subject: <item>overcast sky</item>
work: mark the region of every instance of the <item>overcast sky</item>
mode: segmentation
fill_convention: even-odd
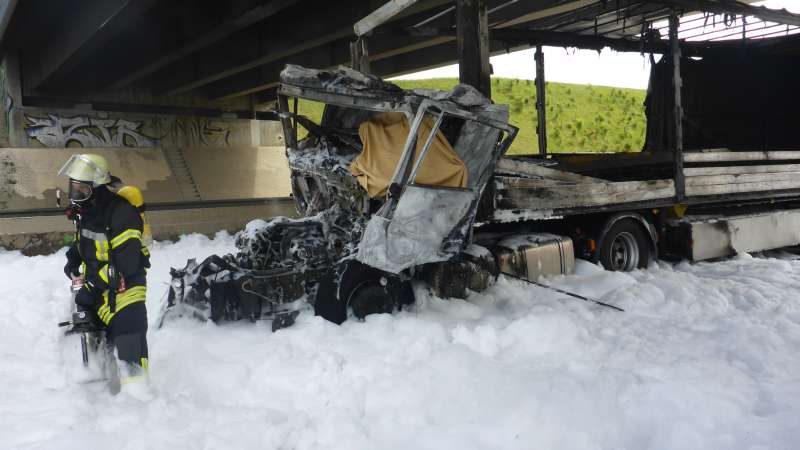
[[[597,51],[586,50],[566,49],[558,47],[545,47],[545,78],[549,81],[646,89],[649,72],[649,56],[636,53],[618,53],[605,48],[599,55]],[[535,66],[533,60],[533,50],[530,49],[497,56],[491,58],[494,76],[510,78],[531,79],[535,78]],[[415,79],[445,77],[458,77],[457,64],[399,77],[401,79]],[[800,0],[769,0],[756,4],[775,9],[785,8],[791,12],[800,13]],[[752,35],[759,34],[757,29]]]

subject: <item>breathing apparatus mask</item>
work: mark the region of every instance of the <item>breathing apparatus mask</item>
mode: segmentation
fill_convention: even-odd
[[[69,184],[67,196],[71,204],[82,204],[91,198],[95,188],[99,186],[107,184],[111,182],[111,178],[106,160],[102,156],[91,154],[80,154],[71,156],[58,173],[59,176],[65,176],[69,178]]]
[[[92,185],[83,181],[72,179],[70,179],[69,184],[68,192],[67,192],[70,203],[74,204],[78,204],[90,199],[93,193]]]

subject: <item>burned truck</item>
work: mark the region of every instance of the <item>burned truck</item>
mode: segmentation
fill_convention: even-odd
[[[772,149],[740,138],[758,122],[716,132],[710,148],[707,134],[684,134],[685,149],[675,153],[661,125],[670,121],[671,67],[663,60],[653,66],[646,110],[648,130],[643,151],[627,153],[550,153],[504,156],[518,131],[508,123],[508,107],[494,104],[470,86],[458,85],[452,91],[404,90],[379,78],[349,69],[315,70],[288,65],[281,75],[279,111],[284,130],[293,196],[300,218],[252,222],[236,236],[237,253],[188,263],[183,269],[174,269],[169,304],[210,320],[271,319],[275,329],[291,324],[304,307],[334,322],[397,310],[414,301],[412,283],[426,283],[438,297],[466,298],[470,291],[482,291],[501,273],[535,283],[541,275],[571,274],[577,257],[595,262],[608,270],[627,271],[644,268],[657,259],[706,260],[800,244],[800,187],[796,162],[800,157],[789,124],[772,123],[769,135]],[[685,61],[683,92],[710,96],[724,87],[706,73],[716,73],[731,59],[726,45],[702,59]],[[298,108],[306,100],[325,105],[319,124],[300,114]],[[686,107],[683,120],[695,124],[713,117],[696,108],[706,104],[699,101]],[[717,94],[716,102],[735,102]]]
[[[281,74],[279,106],[291,176],[292,195],[301,219],[278,218],[252,222],[236,236],[237,255],[213,256],[199,264],[192,259],[183,269],[173,269],[169,303],[211,320],[273,319],[273,329],[291,324],[301,309],[313,307],[316,313],[339,324],[350,314],[360,319],[371,313],[392,311],[413,302],[412,280],[426,280],[439,295],[465,297],[468,289],[483,290],[498,272],[495,256],[475,239],[475,220],[497,163],[513,141],[518,129],[508,124],[508,107],[494,104],[469,85],[458,85],[451,91],[405,91],[378,78],[345,68],[323,71],[289,65]],[[324,113],[319,124],[297,113],[299,99],[324,103]],[[572,265],[572,252],[560,252],[558,267]],[[503,257],[510,264],[522,267],[508,249]],[[553,248],[562,250],[569,243],[560,241]]]

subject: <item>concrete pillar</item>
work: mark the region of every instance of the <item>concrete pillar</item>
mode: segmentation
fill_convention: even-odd
[[[18,115],[14,113],[15,109],[22,105],[21,83],[20,79],[19,60],[15,51],[8,50],[3,56],[0,66],[0,108],[2,108],[2,114],[0,114],[0,147],[8,147],[17,145],[21,142],[19,133],[23,132],[21,129],[24,124],[19,123]]]

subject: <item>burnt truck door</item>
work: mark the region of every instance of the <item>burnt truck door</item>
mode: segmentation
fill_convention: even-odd
[[[400,159],[388,190],[387,201],[369,220],[359,245],[356,260],[387,272],[396,273],[417,265],[447,260],[460,253],[468,243],[479,197],[491,176],[497,161],[504,154],[518,130],[501,120],[495,120],[463,110],[449,103],[424,99],[417,110]],[[454,148],[468,170],[466,187],[449,187],[419,183],[418,176],[436,135],[445,119],[463,120]],[[427,117],[434,119],[432,129],[426,134],[421,132],[423,121]],[[419,140],[425,142],[417,151]]]

